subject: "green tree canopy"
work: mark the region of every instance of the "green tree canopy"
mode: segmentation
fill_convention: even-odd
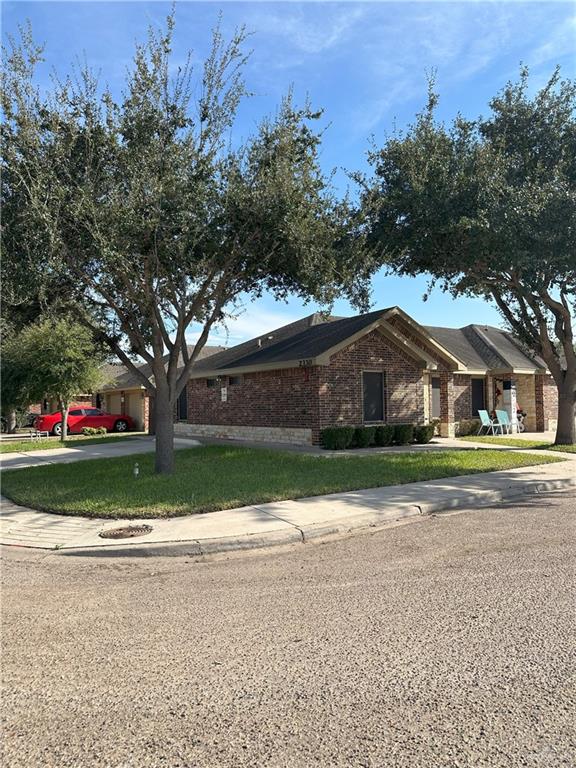
[[[431,86],[428,105],[406,132],[391,137],[382,149],[371,152],[372,178],[357,177],[363,186],[362,213],[375,267],[384,264],[391,270],[404,275],[430,274],[435,283],[456,295],[477,295],[495,301],[508,326],[525,345],[544,359],[560,391],[557,442],[575,443],[576,359],[573,330],[576,290],[576,83],[562,79],[556,70],[544,88],[532,96],[526,69],[517,83],[509,83],[490,103],[491,115],[471,122],[459,116],[448,127],[436,119],[437,96]]]
[[[104,358],[103,352],[94,344],[91,331],[83,325],[65,319],[50,319],[28,326],[21,331],[10,346],[11,356],[16,362],[20,383],[29,398],[28,402],[46,397],[58,400],[62,418],[61,440],[67,436],[67,417],[70,404],[78,394],[92,391],[104,383],[101,368]]]
[[[315,127],[321,114],[308,107],[296,108],[289,93],[273,118],[263,120],[254,134],[239,143],[231,133],[239,105],[247,94],[243,79],[245,30],[241,29],[227,43],[216,28],[212,49],[197,77],[189,61],[176,71],[171,59],[172,15],[164,33],[150,32],[147,42],[138,46],[122,98],[101,90],[88,70],[42,97],[33,86],[33,70],[39,54],[26,36],[7,57],[10,91],[4,100],[5,140],[18,160],[12,167],[15,207],[36,265],[49,253],[54,274],[63,274],[83,309],[82,320],[137,375],[155,401],[156,471],[171,472],[173,464],[173,408],[214,323],[222,322],[241,296],[259,297],[265,290],[281,300],[291,294],[328,304],[342,292],[358,305],[366,302],[368,273],[359,273],[354,255],[359,242],[349,237],[350,211],[346,201],[338,201],[317,162],[322,132]],[[189,352],[185,333],[193,322],[202,328],[193,352]],[[148,362],[154,375],[149,381],[136,366],[135,358]],[[24,213],[28,207],[37,213],[29,223]],[[39,227],[42,235],[37,237],[31,228]]]

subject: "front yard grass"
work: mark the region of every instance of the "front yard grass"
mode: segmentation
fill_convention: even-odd
[[[170,476],[153,475],[153,454],[94,460],[6,471],[3,475],[3,493],[16,503],[37,509],[75,515],[106,518],[143,518],[185,515],[272,501],[493,471],[561,461],[558,457],[491,450],[453,450],[367,456],[326,457],[270,450],[225,446],[205,446],[176,451],[176,472]],[[136,480],[132,474],[135,461],[139,463],[140,475]]]
[[[542,449],[572,453],[576,453],[576,444],[568,445],[555,445],[545,441],[537,440],[516,438],[504,436],[499,436],[486,435],[482,436],[465,436],[458,439],[470,442],[479,442],[489,444],[496,444],[527,449]]]
[[[62,443],[57,437],[34,440],[28,438],[25,440],[2,440],[0,443],[0,454],[19,452],[28,452],[38,450],[47,450],[65,447],[73,447],[80,445],[115,442],[128,439],[131,437],[141,436],[145,433],[129,433],[125,434],[109,434],[101,436],[92,436],[88,437],[83,435],[71,436]]]

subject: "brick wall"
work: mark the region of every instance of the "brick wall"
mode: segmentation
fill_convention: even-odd
[[[454,421],[468,420],[472,418],[471,387],[471,379],[470,375],[454,374],[453,379],[454,411]]]
[[[538,431],[552,430],[556,429],[557,423],[557,418],[558,396],[557,388],[552,377],[548,375],[537,375],[535,378],[535,399],[536,421],[536,427]]]
[[[375,330],[333,356],[329,366],[323,369],[320,385],[320,427],[337,424],[360,425],[363,420],[362,370],[386,371],[387,409],[387,422],[422,422],[424,418],[423,373],[420,365]]]
[[[526,412],[525,423],[527,431],[535,431],[537,428],[537,419],[535,399],[535,375],[518,375],[515,377],[516,385],[516,390],[517,404]]]
[[[544,397],[544,406],[545,428],[555,430],[557,427],[558,413],[558,390],[556,384],[551,376],[545,376],[543,391]]]
[[[230,385],[228,377],[224,377],[213,387],[208,387],[206,379],[191,379],[188,383],[188,423],[195,424],[276,427],[296,427],[309,428],[318,434],[318,400],[319,378],[318,368],[291,368],[272,371],[265,371],[242,374],[240,383]],[[227,387],[227,401],[222,403],[221,386]]]

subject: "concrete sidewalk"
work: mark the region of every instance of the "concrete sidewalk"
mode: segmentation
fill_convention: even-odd
[[[12,452],[0,455],[0,465],[3,470],[18,469],[48,464],[69,463],[82,460],[119,457],[128,455],[148,453],[155,451],[155,439],[152,435],[142,437],[127,437],[120,441],[107,443],[90,443],[45,450],[34,450],[23,452]],[[196,440],[175,438],[174,443],[176,449],[196,447],[201,444]]]
[[[576,487],[576,459],[567,456],[568,461],[487,473],[270,503],[183,517],[143,520],[101,520],[44,513],[20,507],[3,498],[0,520],[0,544],[45,549],[61,554],[114,556],[123,555],[198,555],[308,541],[315,538],[370,527],[384,526],[400,519],[461,508],[492,504],[517,497]],[[142,523],[150,524],[154,530],[142,537],[120,540],[103,539],[98,535],[101,531]]]

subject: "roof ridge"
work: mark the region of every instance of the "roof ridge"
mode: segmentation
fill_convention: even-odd
[[[472,324],[466,327],[471,328],[472,332],[476,334],[483,344],[485,344],[493,355],[503,363],[505,367],[513,367],[509,361],[501,354],[497,347],[482,329],[482,326],[476,324]]]

